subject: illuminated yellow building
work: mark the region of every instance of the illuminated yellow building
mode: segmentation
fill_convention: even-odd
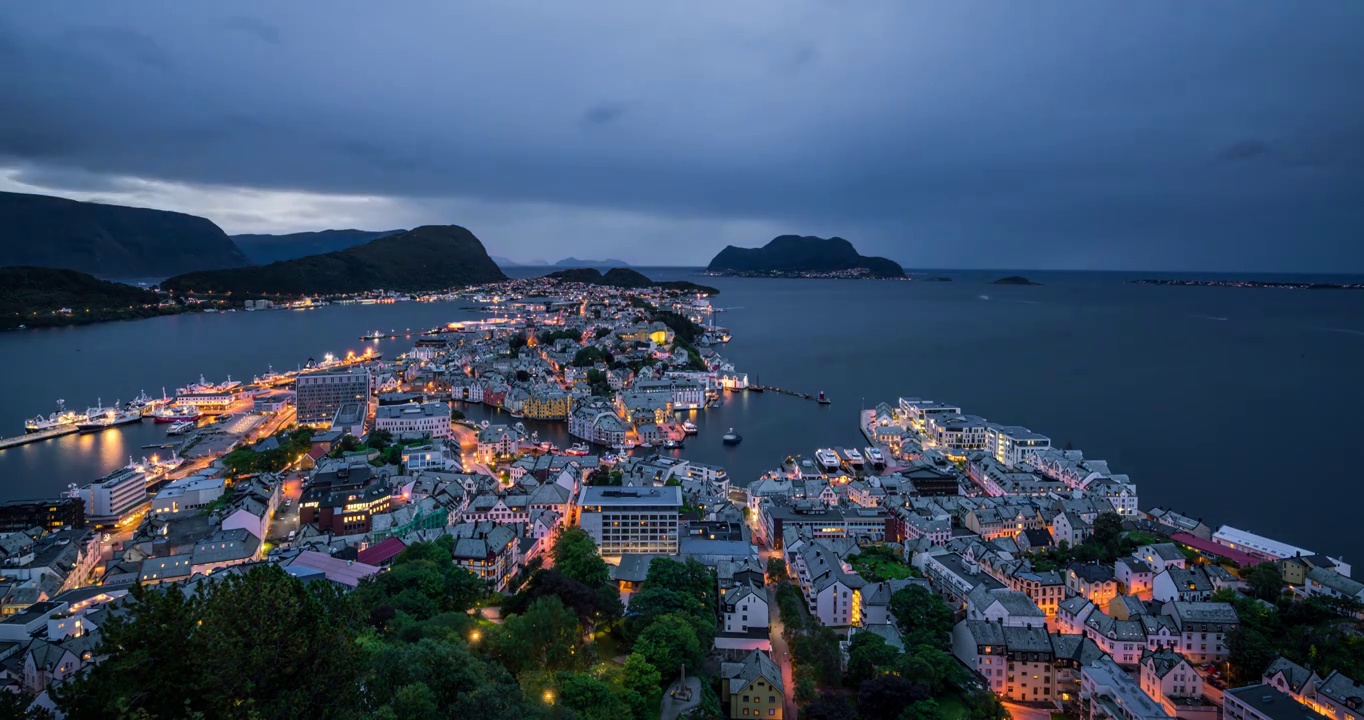
[[[523,412],[527,418],[538,419],[565,419],[572,411],[572,397],[566,393],[560,391],[542,392],[532,392],[526,402]]]

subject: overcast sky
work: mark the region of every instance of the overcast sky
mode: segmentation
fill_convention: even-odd
[[[475,231],[492,253],[517,259],[610,256],[641,264],[703,264],[726,244],[756,246],[781,233],[841,235],[861,249],[919,267],[1195,269],[1364,272],[1364,8],[1357,0],[1070,2],[755,1],[736,2],[222,2],[8,2],[0,19],[0,188],[184,211],[207,216],[231,233],[461,224]]]

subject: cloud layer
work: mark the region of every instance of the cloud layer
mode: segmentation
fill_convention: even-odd
[[[343,226],[390,227],[449,221],[469,226],[500,256],[614,255],[638,263],[702,263],[727,243],[755,245],[780,232],[845,235],[863,250],[919,266],[1364,271],[1364,97],[1355,86],[1364,73],[1364,6],[1352,3],[1261,2],[1028,4],[875,2],[485,3],[238,2],[227,5],[146,2],[134,5],[87,2],[16,4],[0,22],[0,86],[0,188],[161,207],[208,215],[230,232],[281,232]]]

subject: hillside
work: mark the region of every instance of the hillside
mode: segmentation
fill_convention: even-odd
[[[558,267],[585,268],[620,267],[630,267],[630,265],[620,260],[610,258],[603,260],[580,259],[572,257],[568,257],[555,262],[554,265]]]
[[[36,266],[72,269],[105,277],[161,277],[197,270],[248,266],[252,262],[215,223],[201,217],[167,211],[83,202],[43,195],[0,192],[0,245],[5,251],[0,264],[11,266]]]
[[[380,231],[370,231],[351,229],[330,229],[321,231],[275,235],[267,234],[246,234],[230,236],[239,248],[257,265],[344,250],[380,238],[404,232],[403,229]]]
[[[826,239],[810,236],[785,235],[777,237],[761,248],[741,248],[727,245],[709,264],[707,271],[712,273],[758,276],[791,277],[833,276],[887,278],[901,278],[905,276],[899,264],[885,258],[860,255],[850,242],[838,237]]]
[[[121,283],[101,280],[89,274],[71,270],[40,267],[0,267],[0,329],[13,329],[23,325],[31,328],[59,325],[80,324],[105,320],[147,317],[177,310],[159,307],[162,297],[150,290]]]
[[[501,281],[507,278],[489,256],[481,242],[466,228],[452,226],[424,226],[395,235],[383,237],[349,249],[247,268],[191,273],[171,278],[162,283],[163,288],[181,291],[220,293],[228,292],[252,295],[318,295],[352,293],[376,289],[408,291],[438,290],[456,286]]]
[[[718,289],[685,281],[654,281],[638,271],[626,268],[612,268],[604,274],[594,268],[572,268],[551,273],[543,277],[564,282],[572,282],[611,287],[634,289],[654,287],[713,295],[720,294]]]

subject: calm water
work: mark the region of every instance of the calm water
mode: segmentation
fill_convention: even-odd
[[[1105,460],[1138,481],[1143,507],[1170,505],[1214,524],[1224,522],[1354,560],[1364,545],[1355,532],[1364,491],[1351,473],[1364,404],[1364,292],[1136,286],[1119,274],[1027,272],[1041,287],[993,286],[988,281],[1005,273],[944,272],[959,279],[949,283],[699,279],[720,288],[718,322],[733,329],[734,339],[723,352],[762,383],[813,393],[823,390],[834,402],[830,407],[776,394],[730,396],[722,408],[696,414],[701,436],[691,439],[682,456],[726,465],[737,482],[745,483],[792,453],[811,454],[817,446],[866,444],[855,426],[858,407],[908,394],[957,403],[967,412],[1029,427]],[[357,336],[375,329],[419,328],[475,316],[457,304],[411,304],[334,307],[314,311],[190,315],[87,327],[0,334],[0,354],[9,360],[0,415],[5,434],[21,431],[22,420],[65,398],[71,408],[181,385],[205,373],[212,381],[293,367],[308,357],[362,347]],[[109,471],[164,433],[146,422],[133,430],[67,438],[0,452],[1,497],[38,497]],[[718,436],[732,426],[745,437],[741,446],[725,448]],[[546,425],[541,435],[563,442],[562,426]],[[380,346],[396,354],[411,344],[400,339]],[[652,271],[655,278],[684,277],[688,271]],[[467,408],[473,418],[487,411]]]

